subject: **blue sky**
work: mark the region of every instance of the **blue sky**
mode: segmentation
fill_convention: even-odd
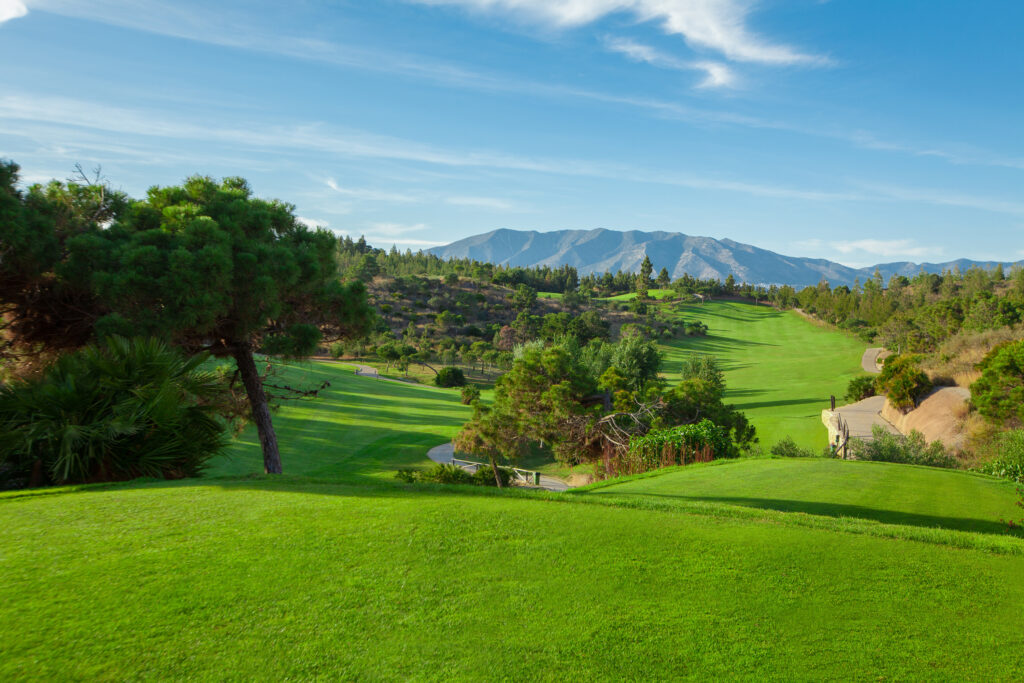
[[[1024,259],[1024,51],[1020,47],[1024,3],[1014,0],[968,3],[957,0],[422,0],[253,2],[0,0],[0,156],[18,161],[28,182],[69,176],[74,164],[100,165],[111,182],[133,194],[195,174],[247,176],[258,194],[290,201],[305,220],[385,246],[420,248],[499,228],[664,230],[733,239],[792,255],[823,257],[857,266],[893,260]]]

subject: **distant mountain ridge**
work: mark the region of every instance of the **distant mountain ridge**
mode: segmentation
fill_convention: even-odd
[[[638,272],[645,255],[650,257],[656,274],[664,266],[674,280],[686,274],[703,279],[714,278],[725,279],[730,273],[739,280],[754,284],[804,286],[817,284],[823,277],[833,285],[853,285],[855,280],[864,281],[879,270],[886,282],[894,273],[913,277],[922,270],[940,274],[944,269],[979,267],[994,268],[998,262],[983,262],[964,259],[942,263],[893,262],[862,268],[853,268],[830,260],[787,256],[731,240],[664,232],[622,231],[603,229],[541,232],[500,229],[427,250],[433,254],[445,258],[469,258],[498,265],[519,266],[574,266],[581,275],[617,271]],[[1004,267],[1013,267],[1014,262],[1003,262]]]

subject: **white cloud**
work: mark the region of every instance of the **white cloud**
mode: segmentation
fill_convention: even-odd
[[[447,242],[415,239],[404,239],[394,238],[387,236],[379,236],[371,234],[366,234],[365,238],[369,243],[376,244],[397,245],[413,247],[424,247],[439,246]]]
[[[334,129],[318,124],[222,128],[205,121],[187,122],[181,119],[161,118],[158,112],[120,108],[73,99],[52,97],[36,98],[14,95],[0,96],[0,120],[7,135],[28,135],[19,126],[38,132],[40,124],[49,124],[61,131],[89,129],[117,133],[123,146],[133,144],[122,136],[133,135],[145,139],[174,139],[208,147],[210,142],[243,151],[271,149],[310,155],[338,156],[357,159],[372,159],[468,169],[481,168],[597,178],[707,190],[730,192],[763,197],[817,201],[901,201],[979,209],[1000,213],[1024,215],[1024,203],[955,193],[938,189],[863,185],[851,190],[820,190],[710,177],[697,171],[685,174],[612,162],[548,157],[530,157],[491,151],[470,151],[441,148],[413,141],[360,131]],[[209,152],[205,150],[194,158],[199,162]]]
[[[746,21],[753,3],[748,0],[569,0],[562,2],[550,0],[409,0],[421,4],[462,6],[480,12],[499,12],[519,16],[558,28],[576,27],[589,24],[614,13],[629,13],[641,22],[657,22],[665,33],[680,36],[693,47],[718,51],[731,60],[782,65],[800,64],[821,65],[829,63],[828,58],[803,53],[789,46],[768,42],[747,30]]]
[[[836,251],[845,255],[859,255],[868,254],[881,257],[891,261],[928,258],[941,256],[944,250],[939,246],[932,246],[920,245],[909,239],[881,240],[876,239],[862,239],[858,240],[832,242],[831,247]]]
[[[330,189],[339,194],[361,200],[386,202],[401,203],[408,203],[418,201],[418,197],[411,195],[377,190],[364,188],[346,188],[339,186],[334,179],[330,178],[324,182]]]
[[[20,0],[0,0],[0,25],[10,20],[22,17],[28,14],[28,9],[24,3]]]
[[[503,211],[511,211],[516,209],[514,204],[502,199],[487,197],[457,196],[445,198],[445,203],[452,205],[459,206],[475,207]]]
[[[310,229],[328,228],[328,224],[326,221],[300,216],[296,216],[296,220]],[[344,232],[342,231],[334,231],[337,232]]]
[[[371,224],[371,228],[375,234],[393,236],[425,230],[429,227],[424,223],[410,224],[406,224],[387,222],[380,222]]]
[[[645,63],[661,68],[682,71],[697,71],[705,73],[705,78],[699,83],[697,87],[727,87],[735,84],[736,77],[733,71],[726,65],[720,62],[704,61],[686,61],[660,51],[652,47],[634,42],[628,39],[609,37],[605,39],[605,47],[613,52],[622,54],[633,61]]]

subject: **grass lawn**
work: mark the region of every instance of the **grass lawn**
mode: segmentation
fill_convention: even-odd
[[[672,289],[648,289],[648,296],[654,299],[661,300],[669,299],[677,297],[677,293]],[[630,292],[624,294],[608,297],[602,300],[611,301],[633,301],[638,295],[634,292]]]
[[[471,414],[471,409],[461,404],[459,390],[400,383],[356,376],[351,367],[337,363],[313,361],[284,367],[271,382],[311,388],[326,380],[332,384],[316,398],[285,402],[273,418],[281,450],[284,469],[287,473],[312,477],[342,478],[391,477],[397,468],[429,464],[426,453],[429,448],[451,440]],[[207,476],[237,476],[263,472],[262,457],[254,425],[249,425],[230,447],[225,458],[216,458]]]
[[[363,679],[710,679],[787,680],[1016,679],[1024,665],[1024,555],[801,527],[790,514],[759,511],[751,518],[603,505],[607,495],[502,495],[489,491],[309,482],[285,478],[144,484],[0,496],[0,678],[13,679]]]
[[[852,517],[894,524],[1005,534],[1009,529],[999,519],[1016,519],[1022,515],[1016,504],[1015,487],[1011,482],[973,473],[877,462],[862,462],[810,458],[806,459],[741,459],[687,467],[609,485],[595,484],[592,489],[592,495],[648,499],[667,504],[701,501],[834,517]]]
[[[661,344],[665,355],[663,374],[671,380],[677,380],[682,359],[689,353],[715,354],[725,371],[727,387],[726,400],[744,412],[756,427],[762,445],[767,448],[786,435],[791,435],[798,444],[818,450],[827,445],[827,433],[820,420],[821,411],[829,406],[829,395],[844,396],[849,379],[862,373],[859,362],[867,345],[849,335],[814,325],[793,312],[738,302],[716,301],[701,305],[677,305],[675,309],[687,320],[700,320],[709,327],[707,337],[688,337]]]

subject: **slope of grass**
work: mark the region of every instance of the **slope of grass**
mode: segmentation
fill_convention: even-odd
[[[966,472],[874,462],[861,462],[826,459],[745,459],[733,461],[719,461],[710,465],[680,468],[654,476],[616,483],[611,482],[594,485],[588,494],[624,498],[638,497],[668,504],[701,501],[834,517],[851,517],[874,520],[885,523],[1003,534],[1010,530],[1000,519],[1015,519],[1020,516],[1014,485],[1008,481]]]
[[[0,676],[4,679],[354,679],[636,679],[1014,679],[1024,664],[1020,635],[1024,629],[1024,557],[790,526],[785,515],[764,521],[556,501],[572,495],[537,497],[456,490],[416,489],[379,484],[351,485],[258,478],[240,481],[119,486],[64,493],[0,496]]]
[[[352,478],[391,476],[397,468],[427,464],[426,452],[429,448],[450,441],[471,414],[471,409],[461,404],[458,390],[429,387],[356,376],[351,367],[336,363],[314,361],[282,367],[270,381],[276,384],[308,388],[331,382],[316,398],[285,402],[273,417],[286,473],[311,477]],[[228,449],[227,455],[212,462],[207,476],[235,476],[263,472],[262,457],[254,425],[249,425]]]
[[[859,363],[866,345],[853,337],[812,324],[794,312],[737,302],[715,301],[702,305],[680,305],[675,308],[684,319],[702,321],[710,328],[707,337],[688,337],[664,343],[665,361],[662,372],[670,381],[678,379],[682,359],[690,353],[712,354],[718,358],[726,374],[727,389],[726,400],[744,412],[757,428],[761,443],[767,448],[788,434],[801,445],[819,450],[827,444],[827,433],[820,420],[821,411],[829,406],[829,395],[842,396],[850,379],[862,373]]]

